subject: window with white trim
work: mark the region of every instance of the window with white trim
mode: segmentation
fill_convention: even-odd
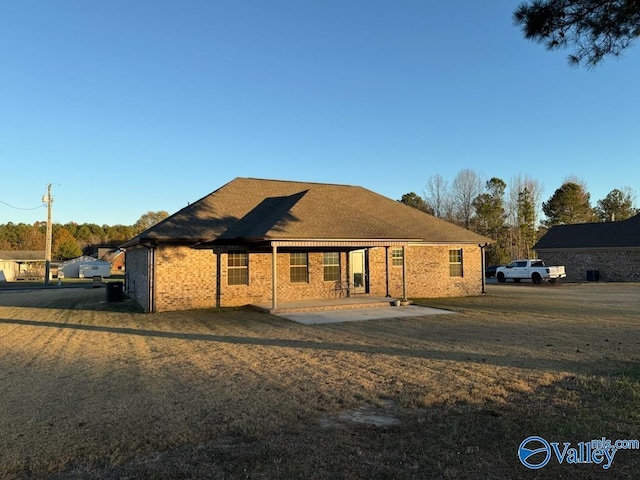
[[[403,249],[401,248],[392,248],[391,251],[392,266],[403,266]]]
[[[463,277],[462,249],[449,249],[449,257],[450,277]]]
[[[340,280],[340,258],[339,252],[324,252],[323,257],[323,280],[326,282],[335,282]]]
[[[305,252],[291,252],[290,255],[290,283],[303,283],[308,282],[308,254]]]
[[[228,257],[227,266],[227,275],[228,285],[248,285],[248,253],[245,251],[238,251],[234,252],[229,252],[227,256]]]

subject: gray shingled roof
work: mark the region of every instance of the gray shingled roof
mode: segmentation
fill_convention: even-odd
[[[492,240],[442,220],[358,186],[257,179],[249,178],[237,178],[219,189],[174,214],[123,245],[128,246],[146,242],[192,244],[227,240],[231,241],[290,240],[327,240],[331,239],[352,240],[366,239],[373,240],[410,240],[440,243],[483,243]]]
[[[22,251],[0,250],[0,260],[11,261],[44,261],[45,257],[45,251]]]
[[[622,249],[627,248],[640,248],[640,214],[629,219],[617,222],[593,223],[566,225],[554,226],[541,238],[533,248],[537,251],[545,250],[566,249],[601,248],[601,249],[612,248]]]

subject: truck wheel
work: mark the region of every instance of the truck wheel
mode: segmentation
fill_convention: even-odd
[[[539,273],[535,272],[534,272],[532,276],[532,280],[534,284],[540,284],[541,282],[541,277]]]
[[[506,279],[504,273],[500,272],[497,273],[497,278],[498,282],[503,283],[505,283]]]

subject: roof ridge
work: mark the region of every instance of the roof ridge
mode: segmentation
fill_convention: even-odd
[[[335,183],[319,182],[315,182],[294,180],[272,179],[252,177],[237,177],[232,181],[239,180],[247,180],[268,182],[291,183],[310,185],[338,186],[339,187],[352,187],[357,188],[357,185]]]

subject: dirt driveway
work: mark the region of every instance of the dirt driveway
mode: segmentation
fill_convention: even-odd
[[[122,302],[107,302],[106,283],[99,287],[94,287],[90,285],[77,285],[61,287],[53,286],[48,287],[40,286],[15,285],[0,287],[0,306],[11,306],[41,308],[51,308],[108,311],[122,312],[131,311],[142,311],[133,300],[127,298]]]

